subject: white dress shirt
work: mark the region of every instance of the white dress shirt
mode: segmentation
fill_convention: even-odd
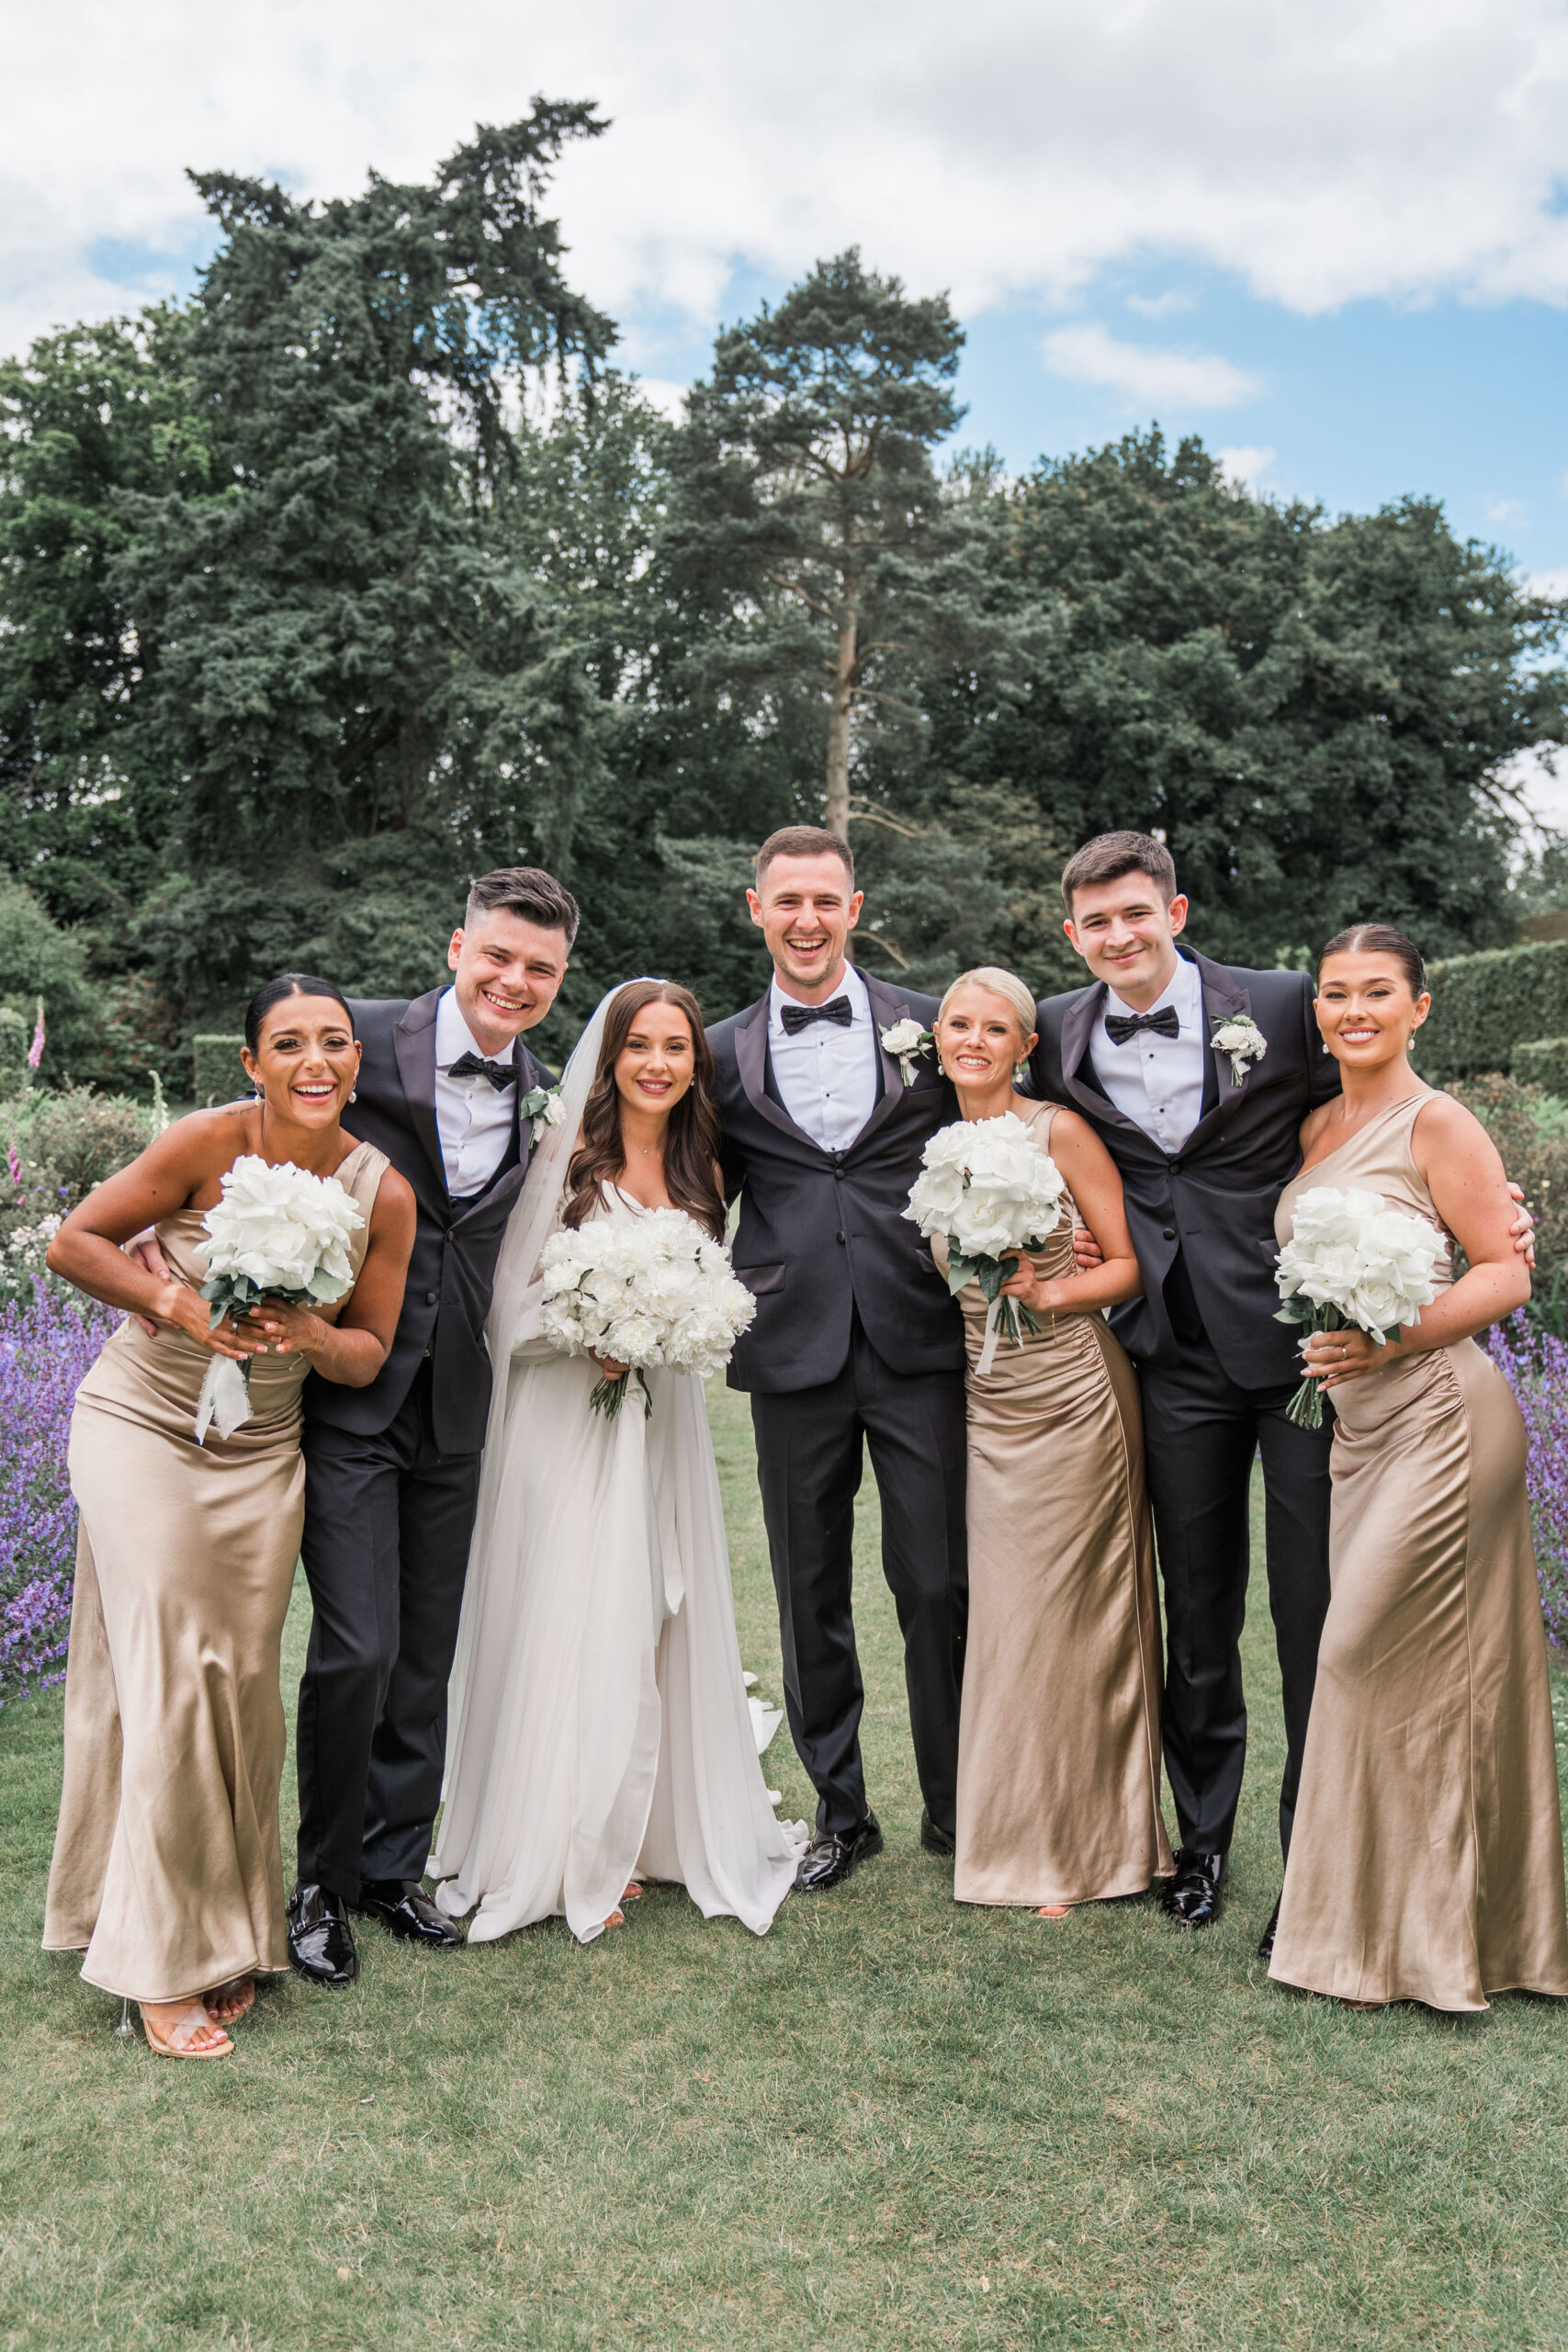
[[[448,1193],[455,1198],[469,1197],[484,1188],[506,1154],[513,1131],[517,1094],[516,1086],[498,1090],[483,1075],[449,1076],[451,1064],[468,1051],[490,1059],[511,1062],[511,1049],[498,1056],[486,1056],[474,1039],[457,1004],[455,989],[448,988],[440,998],[436,1011],[434,1108]]]
[[[1172,1007],[1179,1019],[1179,1033],[1174,1039],[1145,1029],[1120,1046],[1113,1043],[1105,1027],[1103,1013],[1096,1020],[1089,1046],[1092,1068],[1111,1103],[1170,1155],[1179,1150],[1198,1125],[1201,1113],[1208,1046],[1204,1036],[1201,976],[1195,963],[1179,956],[1177,974],[1148,1012]],[[1111,990],[1108,990],[1105,1012],[1134,1012]]]
[[[870,1118],[876,1101],[878,1046],[868,993],[859,972],[846,965],[840,982],[826,1001],[841,994],[849,999],[853,1018],[848,1026],[818,1020],[791,1035],[784,1028],[783,1006],[795,1002],[773,979],[770,993],[768,1046],[775,1085],[782,1103],[795,1125],[827,1151],[846,1151]]]

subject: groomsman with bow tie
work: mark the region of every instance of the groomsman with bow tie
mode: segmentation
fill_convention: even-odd
[[[902,1217],[928,1137],[957,1114],[953,1094],[921,1040],[937,1003],[859,970],[845,956],[862,906],[848,845],[818,827],[795,827],[763,843],[749,903],[774,963],[771,986],[754,1005],[709,1029],[721,1119],[726,1193],[741,1197],[734,1270],[757,1298],[758,1317],[734,1351],[728,1384],[750,1393],[759,1477],[780,1615],[785,1702],[792,1736],[818,1796],[817,1832],[795,1878],[802,1892],[835,1886],[884,1846],[867,1794],[857,1733],[863,1696],[850,1600],[853,1507],[868,1447],[882,1504],[884,1572],[897,1606],[927,1851],[953,1852],[960,1677],[967,1601],[963,1318],[916,1227]]]
[[[1232,968],[1178,946],[1189,910],[1168,848],[1148,835],[1120,831],[1090,841],[1069,863],[1062,878],[1067,936],[1095,975],[1090,987],[1042,1002],[1032,1076],[1036,1092],[1083,1111],[1117,1161],[1145,1289],[1110,1317],[1140,1375],[1146,1465],[1167,1609],[1164,1758],[1179,1821],[1178,1872],[1161,1896],[1173,1923],[1199,1928],[1217,1917],[1243,1775],[1247,1730],[1239,1648],[1249,1569],[1249,1497],[1253,1463],[1260,1455],[1265,1486],[1267,1576],[1283,1693],[1287,1752],[1279,1811],[1281,1847],[1288,1848],[1328,1584],[1330,1412],[1319,1431],[1298,1429],[1285,1410],[1300,1378],[1296,1334],[1276,1321],[1274,1206],[1300,1160],[1299,1128],[1309,1109],[1338,1091],[1337,1065],[1320,1051],[1310,974]]]
[[[369,1914],[396,1936],[440,1950],[463,1939],[421,1889],[442,1788],[448,1684],[458,1625],[492,1375],[483,1334],[501,1239],[525,1175],[532,1136],[524,1100],[554,1081],[521,1041],[552,1007],[579,922],[574,899],[547,874],[519,867],[489,874],[475,884],[446,953],[453,984],[413,1000],[352,1002],[363,1057],[348,1127],[383,1150],[415,1190],[418,1226],[400,1321],[387,1364],[370,1386],[354,1390],[311,1378],[304,1392],[307,1496],[302,1556],[315,1610],[299,1707],[299,1879],[288,1908],[290,1955],[298,1972],[319,1984],[348,1984],[358,1968],[348,1913]]]

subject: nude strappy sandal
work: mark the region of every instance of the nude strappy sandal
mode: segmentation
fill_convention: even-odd
[[[254,1974],[247,1973],[228,1980],[204,1994],[202,1999],[212,2023],[223,2029],[249,2012],[257,1997]],[[219,2008],[226,2010],[228,2015],[216,2014]]]
[[[159,2054],[176,2058],[200,2060],[221,2058],[231,2054],[235,2046],[221,2025],[215,2023],[202,2001],[197,1999],[182,2011],[163,2032],[156,2029],[142,2006],[141,2019],[148,2047]],[[217,2044],[199,2048],[193,2046],[196,2037],[204,2030],[222,2037]]]

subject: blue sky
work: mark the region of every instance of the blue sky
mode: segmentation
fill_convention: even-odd
[[[1362,509],[1413,491],[1442,497],[1458,529],[1506,547],[1530,576],[1568,582],[1568,428],[1561,390],[1568,327],[1568,0],[969,0],[961,13],[930,0],[665,0],[652,12],[637,0],[452,0],[437,18],[411,0],[264,0],[249,12],[214,12],[191,0],[145,0],[131,18],[107,0],[62,0],[14,18],[7,51],[20,98],[0,161],[0,349],[45,328],[187,288],[209,231],[181,167],[225,164],[320,196],[360,186],[368,168],[421,179],[480,119],[522,113],[533,90],[600,98],[615,127],[565,160],[553,193],[579,283],[625,323],[626,361],[671,389],[705,367],[715,329],[850,241],[919,291],[947,287],[967,328],[963,439],[996,444],[1011,469],[1159,420],[1170,435],[1195,429],[1260,490]]]

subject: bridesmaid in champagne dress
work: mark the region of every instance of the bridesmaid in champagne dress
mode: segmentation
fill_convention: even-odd
[[[1317,1335],[1304,1346],[1309,1365],[1334,1396],[1330,1589],[1270,1975],[1363,2008],[1409,1999],[1446,2012],[1481,2010],[1503,1989],[1568,1995],[1568,1927],[1548,1665],[1525,1485],[1526,1433],[1509,1388],[1473,1336],[1524,1302],[1529,1277],[1512,1243],[1512,1207],[1501,1162],[1483,1129],[1456,1101],[1426,1086],[1407,1066],[1408,1043],[1430,1004],[1419,955],[1402,933],[1367,924],[1339,935],[1319,959],[1317,1015],[1325,1044],[1340,1063],[1345,1091],[1304,1123],[1303,1169],[1280,1198],[1276,1231],[1285,1240],[1301,1194],[1317,1186],[1374,1191],[1392,1207],[1429,1221],[1445,1238],[1438,1299],[1385,1347],[1357,1330]],[[1464,1250],[1469,1270],[1452,1281],[1450,1234]]]
[[[128,1315],[77,1391],[68,1459],[81,1524],[66,1682],[64,1786],[46,1907],[45,1950],[83,1951],[86,1981],[140,2003],[149,2044],[164,2054],[207,2059],[231,2053],[228,2028],[253,2003],[255,1975],[288,1967],[277,1808],[286,1734],[279,1687],[281,1634],[295,1573],[303,1511],[300,1391],[308,1373],[362,1386],[380,1369],[397,1321],[413,1230],[413,1195],[379,1151],[342,1130],[360,1057],[347,1005],[329,983],[290,975],[261,990],[247,1014],[245,1063],[257,1100],[180,1120],[71,1214],[49,1250],[51,1270]],[[350,1247],[355,1286],[338,1305],[310,1309],[271,1302],[209,1332],[202,1222],[232,1163],[245,1153],[339,1181],[365,1218]],[[204,1376],[216,1355],[248,1362],[253,1418],[229,1436],[193,1431]],[[174,1279],[159,1280],[121,1247],[152,1226]]]
[[[1016,1094],[1012,1073],[1034,1045],[1034,999],[1012,974],[981,967],[950,987],[935,1023],[937,1051],[966,1121],[1013,1114],[1032,1127],[1036,1146],[1055,1159],[1070,1186],[1058,1228],[1004,1287],[1034,1314],[1043,1330],[999,1343],[990,1373],[978,1373],[987,1306],[976,1281],[960,1291],[967,1346],[969,1614],[960,1735],[954,1900],[1030,1907],[1053,1917],[1083,1902],[1139,1894],[1174,1868],[1159,1805],[1161,1643],[1135,1374],[1099,1311],[1136,1294],[1141,1283],[1115,1169],[1102,1144],[1077,1113]],[[1077,1272],[1072,1240],[1075,1217],[1092,1230],[1104,1260],[1093,1272]]]

